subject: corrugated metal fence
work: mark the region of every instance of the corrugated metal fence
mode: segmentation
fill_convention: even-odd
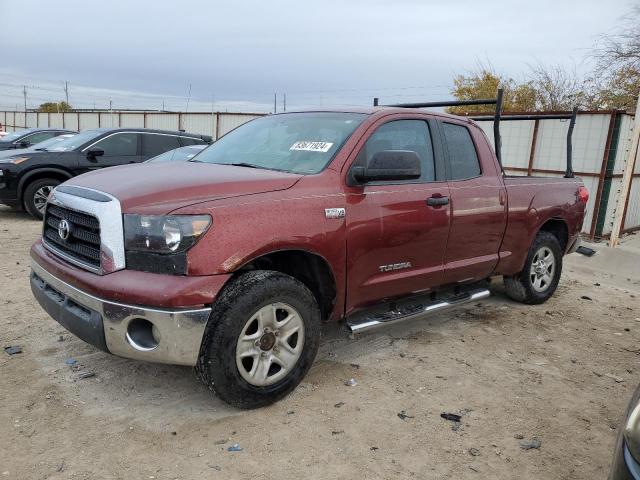
[[[6,131],[12,131],[18,129],[39,127],[44,128],[51,127],[75,130],[83,130],[103,127],[110,128],[148,128],[170,130],[183,130],[187,132],[209,135],[216,139],[240,125],[263,114],[214,112],[200,113],[135,112],[114,111],[98,112],[43,113],[33,112],[0,112],[0,124],[4,125]]]
[[[573,166],[576,176],[581,177],[590,194],[587,210],[582,232],[593,238],[604,237],[611,233],[617,197],[620,193],[624,168],[628,159],[634,122],[633,116],[621,111],[606,111],[602,112],[582,112],[578,114],[573,135]],[[553,120],[509,121],[507,114],[501,123],[502,147],[502,158],[506,173],[517,175],[562,176],[566,167],[566,137],[569,120]],[[640,161],[635,166],[630,193],[625,208],[623,231],[640,229]],[[493,142],[492,120],[479,122],[489,139]]]
[[[604,237],[611,232],[617,196],[621,188],[623,170],[629,154],[633,124],[633,116],[619,111],[603,112],[579,112],[573,136],[574,170],[583,180],[590,193],[587,214],[581,231],[591,237]],[[35,127],[54,127],[81,130],[103,127],[114,128],[118,127],[151,128],[177,130],[209,135],[216,139],[243,123],[257,117],[262,114],[217,112],[211,113],[121,112],[74,112],[68,113],[0,112],[0,122],[8,132],[17,129]],[[509,121],[507,113],[501,123],[503,161],[507,174],[556,176],[564,174],[566,163],[566,134],[569,121],[561,120]],[[635,166],[629,198],[626,203],[623,231],[640,229],[640,161]],[[492,121],[479,122],[492,142]]]

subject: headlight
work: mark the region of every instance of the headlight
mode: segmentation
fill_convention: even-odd
[[[11,163],[16,165],[21,163],[25,161],[30,159],[30,157],[13,157],[5,160],[7,161],[5,162]]]
[[[200,236],[207,230],[211,223],[211,217],[207,215],[176,215],[160,216],[138,215],[124,215],[124,226],[125,250],[161,254],[171,254],[183,252],[195,244]]]

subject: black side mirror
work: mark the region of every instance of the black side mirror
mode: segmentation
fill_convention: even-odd
[[[103,156],[105,152],[104,151],[103,149],[95,147],[93,147],[88,150],[87,151],[87,158],[95,160],[97,158],[95,157]]]
[[[26,140],[23,140],[18,143],[19,148],[28,148],[30,145],[31,147],[31,142],[30,142]]]
[[[352,177],[356,183],[365,183],[375,181],[395,181],[417,179],[421,176],[421,167],[420,160],[416,152],[405,150],[386,150],[377,152],[366,167],[358,166],[352,168]]]

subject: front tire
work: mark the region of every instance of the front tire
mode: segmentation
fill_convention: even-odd
[[[42,219],[44,215],[47,199],[52,190],[61,183],[59,180],[51,178],[45,178],[36,180],[29,184],[24,191],[23,199],[25,210],[32,216],[37,219]]]
[[[225,402],[243,409],[258,408],[275,402],[287,395],[299,384],[311,366],[318,350],[321,323],[319,307],[315,298],[306,286],[295,278],[275,271],[251,271],[238,276],[227,285],[215,303],[204,336],[196,371],[201,380]]]
[[[522,271],[514,276],[504,278],[504,283],[508,296],[514,300],[527,304],[539,304],[543,303],[554,294],[560,279],[562,268],[563,253],[558,240],[554,235],[546,231],[539,231],[530,248]]]

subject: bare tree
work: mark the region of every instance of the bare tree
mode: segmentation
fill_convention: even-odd
[[[640,5],[636,4],[621,20],[622,25],[619,32],[615,34],[604,34],[600,36],[593,53],[593,57],[597,60],[597,67],[598,73],[607,76],[613,71],[623,68],[632,68],[640,71],[640,24],[638,20],[640,16]]]
[[[536,105],[539,110],[546,111],[571,110],[574,106],[584,104],[584,98],[583,86],[575,71],[571,71],[560,65],[547,66],[540,63],[536,65],[529,65],[531,73],[529,83],[536,93]]]

